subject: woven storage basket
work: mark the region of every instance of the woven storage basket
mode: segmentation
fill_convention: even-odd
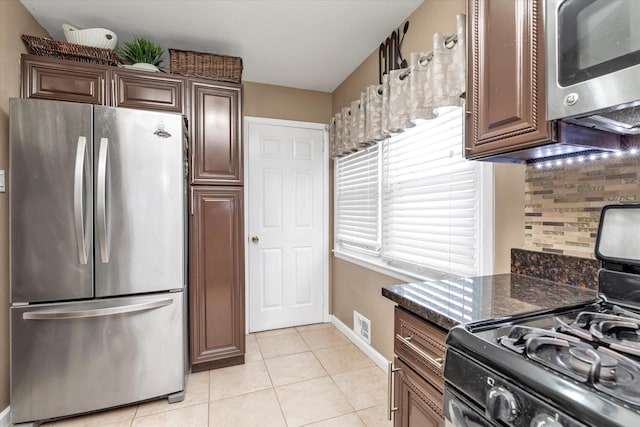
[[[33,54],[40,56],[45,56],[91,63],[107,65],[116,65],[121,61],[114,49],[105,49],[63,42],[36,36],[22,35],[22,39]]]
[[[237,57],[200,52],[169,49],[170,59],[170,72],[186,76],[193,76],[228,82],[241,83],[241,78],[243,67],[242,58]]]

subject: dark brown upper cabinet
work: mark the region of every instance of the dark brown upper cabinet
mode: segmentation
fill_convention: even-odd
[[[98,65],[46,57],[22,55],[22,96],[26,98],[35,98],[86,103],[140,109],[182,113],[186,113],[186,78],[174,75],[122,69],[117,67]]]
[[[23,55],[21,64],[22,70],[22,97],[86,103],[102,105],[110,105],[109,92],[106,87],[110,85],[109,78],[109,68],[105,66],[95,65],[56,59],[52,58]]]
[[[192,140],[191,144],[192,166],[191,175],[193,184],[204,184],[243,185],[243,179],[241,133],[241,85],[189,79],[191,102],[191,112]]]
[[[112,72],[113,88],[113,106],[121,107],[181,113],[185,112],[186,98],[185,90],[186,79],[178,76],[156,73],[146,73],[117,69]]]
[[[546,122],[546,99],[543,18],[543,0],[468,0],[467,6],[468,54],[467,79],[467,98],[465,120],[465,158],[477,159],[545,144],[552,140],[551,122]]]

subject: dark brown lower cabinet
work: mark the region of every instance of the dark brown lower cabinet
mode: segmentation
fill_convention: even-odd
[[[395,359],[395,366],[395,403],[398,410],[396,413],[394,427],[441,427],[445,426],[442,408],[442,393],[421,377],[399,359]]]
[[[395,427],[441,427],[445,425],[443,410],[444,370],[444,359],[446,348],[446,332],[436,325],[423,319],[397,306],[395,310],[394,343],[394,351],[396,355],[394,363],[394,387]]]
[[[191,188],[190,255],[190,303],[191,357],[192,371],[198,371],[244,363],[245,345],[244,302],[244,259],[243,236],[243,188],[228,186],[196,186]]]

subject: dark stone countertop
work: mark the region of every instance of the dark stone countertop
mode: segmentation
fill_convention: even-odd
[[[594,301],[597,297],[597,291],[517,274],[501,274],[495,275],[424,282],[385,286],[382,290],[382,295],[418,316],[430,321],[447,330],[458,324],[493,318],[506,317],[528,312],[556,308],[568,305]]]

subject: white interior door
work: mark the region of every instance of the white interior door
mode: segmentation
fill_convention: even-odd
[[[326,205],[325,184],[326,172],[323,147],[325,130],[318,125],[290,122],[262,120],[247,118],[248,162],[248,189],[247,204],[248,226],[248,311],[250,332],[321,322],[324,321],[326,277]]]

